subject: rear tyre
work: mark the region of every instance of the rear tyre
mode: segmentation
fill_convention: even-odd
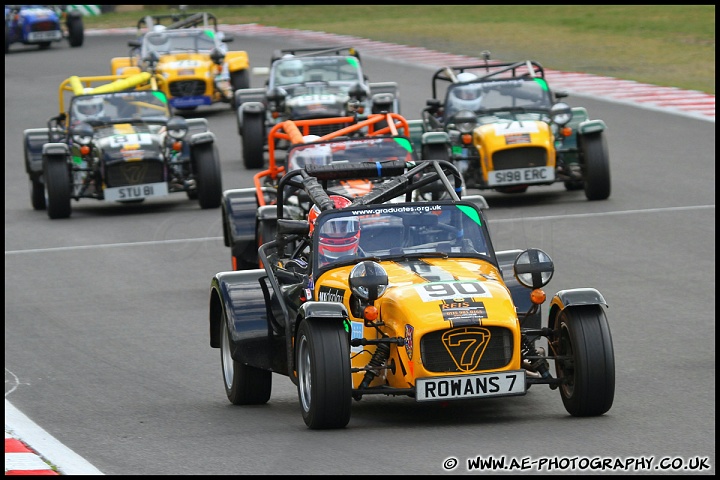
[[[30,178],[30,188],[31,202],[34,210],[45,210],[47,205],[46,201],[45,192],[45,187],[43,182],[41,182],[39,178]]]
[[[296,343],[296,366],[298,377],[298,392],[304,421],[310,429],[319,429],[343,428],[349,423],[352,397],[352,382],[350,370],[350,355],[348,334],[343,327],[342,322],[311,318],[303,321],[299,326]]]
[[[585,134],[579,138],[584,164],[585,192],[587,200],[603,200],[609,197],[611,190],[610,170],[606,139],[602,133]]]
[[[220,167],[219,153],[215,144],[206,143],[194,146],[192,150],[193,164],[196,168],[197,194],[197,198],[201,209],[219,208],[222,201],[222,181]]]
[[[422,160],[433,160],[450,161],[450,154],[447,145],[443,144],[428,144],[422,146],[421,154],[422,156]],[[427,201],[434,200],[439,200],[446,197],[446,190],[441,181],[437,181],[432,183],[419,189],[419,200],[423,200]]]
[[[559,388],[563,404],[570,415],[578,417],[597,416],[604,414],[611,408],[614,399],[615,377],[614,351],[609,326],[602,305],[585,305],[568,308],[561,312],[556,321],[556,334],[558,338],[553,344],[559,359],[555,361],[557,377],[565,381]]]
[[[49,218],[53,219],[68,218],[71,214],[71,193],[72,185],[69,168],[63,158],[43,157],[45,187],[47,192],[47,211]]]
[[[244,69],[230,73],[230,80],[233,91],[240,89],[246,89],[250,87],[250,79],[248,70]]]
[[[267,403],[270,399],[272,387],[272,372],[242,364],[232,358],[230,333],[225,316],[223,314],[223,334],[221,346],[221,364],[226,394],[230,402],[235,405],[261,405]]]
[[[235,111],[238,105],[237,105],[235,97],[235,91],[241,89],[246,89],[250,87],[250,82],[249,73],[247,69],[238,71],[230,72],[230,82],[232,89],[232,95],[230,101],[231,110]]]
[[[258,169],[264,167],[264,160],[265,130],[263,119],[260,115],[244,115],[241,129],[243,160],[246,169]]]
[[[79,47],[83,45],[84,39],[84,30],[82,18],[81,16],[70,16],[67,21],[68,37],[69,43],[71,47]]]
[[[497,188],[496,191],[506,194],[515,194],[524,193],[527,191],[528,187],[527,185],[520,185],[522,186],[517,186],[505,187]]]

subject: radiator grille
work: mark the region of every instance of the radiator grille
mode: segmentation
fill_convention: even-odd
[[[457,367],[458,359],[455,360],[444,344],[442,337],[447,331],[438,331],[429,333],[423,336],[420,343],[422,361],[424,366],[428,371],[440,373],[454,373],[497,369],[508,365],[512,359],[514,342],[512,332],[508,329],[500,327],[485,327],[481,328],[474,328],[470,330],[490,331],[490,338],[480,360],[474,368],[468,370]],[[464,345],[476,344],[481,345],[484,340],[484,334],[477,332],[477,338],[473,341],[473,334],[465,334],[463,338]],[[473,359],[466,356],[463,361],[469,362]],[[459,358],[460,354],[456,349],[455,356]],[[462,347],[468,356],[466,347]]]
[[[206,83],[200,80],[183,80],[170,83],[169,90],[172,97],[184,97],[204,95],[206,90]]]
[[[105,182],[108,187],[114,187],[135,185],[149,183],[164,182],[164,165],[160,162],[154,161],[152,162],[138,162],[120,163],[107,167]]]
[[[56,23],[52,21],[41,21],[35,23],[31,25],[31,31],[40,32],[49,31],[53,31],[58,29]]]
[[[522,147],[503,150],[498,151],[493,154],[492,160],[495,170],[513,169],[518,168],[538,167],[547,166],[547,153],[545,149],[540,147]]]

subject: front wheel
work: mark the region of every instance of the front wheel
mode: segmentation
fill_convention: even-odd
[[[244,115],[241,129],[243,161],[246,169],[258,169],[263,167],[264,163],[265,128],[262,116],[256,115]]]
[[[78,16],[72,16],[67,19],[68,39],[69,43],[71,47],[79,47],[83,45],[84,39],[84,29],[83,24],[82,17]]]
[[[556,338],[551,344],[559,358],[555,360],[557,377],[564,381],[559,388],[563,403],[568,413],[575,417],[598,416],[604,414],[611,408],[614,399],[615,377],[614,351],[609,326],[602,305],[583,305],[567,308],[558,315],[555,330]]]
[[[350,367],[349,335],[345,330],[341,321],[332,321],[325,318],[320,319],[308,318],[300,324],[295,344],[296,350],[296,366],[298,378],[297,387],[303,418],[307,426],[312,429],[326,429],[343,428],[349,423],[352,397],[352,382]]]
[[[232,358],[230,332],[223,314],[224,328],[221,346],[221,364],[226,394],[230,402],[235,405],[261,405],[267,403],[270,399],[272,387],[272,372],[243,364]]]
[[[603,200],[609,197],[611,190],[610,170],[606,139],[601,133],[585,134],[579,138],[584,165],[585,194],[588,200]]]
[[[46,157],[43,159],[45,187],[47,192],[47,212],[50,219],[67,218],[71,216],[71,193],[72,185],[69,167],[63,158]]]
[[[216,208],[220,207],[222,200],[222,183],[219,154],[217,147],[214,143],[207,143],[194,146],[191,154],[193,158],[193,164],[196,168],[197,192],[197,197],[199,204],[202,209]]]

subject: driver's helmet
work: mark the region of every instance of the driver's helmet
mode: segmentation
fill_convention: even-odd
[[[357,252],[359,246],[360,234],[359,218],[355,217],[343,217],[341,218],[331,218],[324,222],[320,228],[318,234],[318,253],[326,259],[334,260],[344,256],[353,255]],[[330,195],[329,197],[334,203],[336,208],[343,208],[351,204],[351,200],[338,195]],[[310,211],[308,217],[310,224],[310,233],[313,234],[315,221],[320,212],[318,207],[315,204]]]
[[[72,107],[73,111],[72,114],[73,120],[82,121],[94,120],[100,118],[104,113],[104,103],[102,97],[86,97],[84,98],[79,98],[74,101]]]
[[[453,88],[450,95],[451,95],[452,104],[455,110],[463,110],[465,109],[473,111],[477,110],[481,103],[482,98],[481,94],[481,90],[477,84],[471,84],[467,85],[463,85]],[[470,82],[478,78],[477,76],[468,72],[464,72],[457,75],[457,79],[459,83]]]
[[[161,30],[161,31],[152,33],[148,35],[148,43],[153,51],[160,52],[170,52],[171,41],[169,36]]]
[[[330,145],[316,145],[297,150],[293,154],[289,161],[289,165],[290,169],[304,168],[307,165],[328,165],[332,163],[332,150]]]
[[[283,84],[302,83],[304,79],[304,70],[302,61],[298,59],[289,59],[283,61],[278,67],[278,83]]]

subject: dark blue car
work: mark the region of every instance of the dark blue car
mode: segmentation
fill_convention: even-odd
[[[84,40],[84,31],[82,13],[75,11],[68,11],[65,5],[52,6],[42,5],[5,5],[5,53],[9,51],[11,45],[17,43],[28,45],[38,45],[40,49],[49,48],[53,42],[57,42],[67,38],[71,47],[81,47]]]

